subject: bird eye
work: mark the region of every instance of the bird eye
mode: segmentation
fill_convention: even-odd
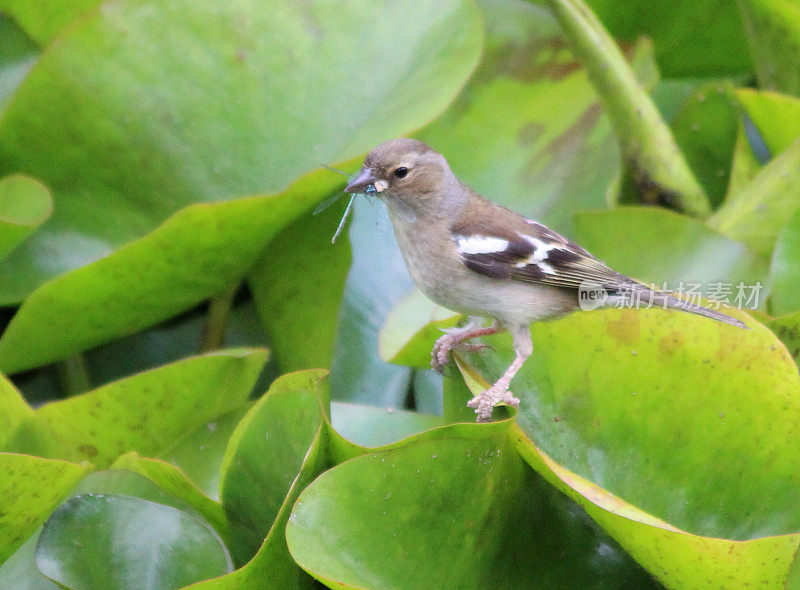
[[[399,178],[403,178],[408,175],[409,169],[406,167],[397,167],[399,168],[395,169],[393,173],[395,177]]]

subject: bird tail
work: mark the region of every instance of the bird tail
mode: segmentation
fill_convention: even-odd
[[[654,307],[661,307],[665,309],[676,309],[742,328],[749,329],[742,321],[728,315],[678,298],[668,293],[652,290],[645,286],[638,283],[630,284],[618,294],[611,297],[609,303],[628,305],[636,305]]]

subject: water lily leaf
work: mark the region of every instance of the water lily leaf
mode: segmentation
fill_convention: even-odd
[[[292,218],[318,198],[320,189],[331,184],[330,172],[322,170],[305,177],[281,195],[248,198],[225,203],[193,205],[179,212],[150,234],[123,247],[107,257],[58,277],[39,288],[25,301],[0,340],[0,368],[13,372],[61,359],[114,338],[134,333],[193,307],[205,299],[223,292],[242,278],[260,254],[265,244]]]
[[[37,63],[12,98],[0,126],[0,173],[15,170],[40,178],[53,190],[55,209],[50,221],[3,265],[0,302],[18,301],[44,280],[111,253],[117,247],[145,235],[175,211],[200,200],[207,202],[278,191],[324,162],[332,163],[355,157],[386,138],[405,134],[427,123],[452,100],[476,64],[480,54],[482,33],[479,12],[469,0],[378,2],[360,0],[336,6],[322,0],[301,4],[284,0],[249,0],[221,5],[214,0],[121,1],[106,9],[94,11],[71,26]],[[286,209],[301,212],[303,203],[286,203]]]
[[[311,368],[329,368],[332,360],[339,310],[351,259],[349,243],[346,234],[342,234],[335,244],[330,243],[343,211],[338,207],[330,207],[319,215],[302,217],[288,227],[275,238],[248,274],[247,282],[256,304],[261,321],[282,372]],[[343,167],[355,169],[359,163],[353,162]],[[338,184],[343,185],[346,179],[342,178]]]
[[[750,52],[761,87],[768,89],[781,91],[789,94],[800,95],[800,18],[800,6],[792,0],[739,0],[738,3],[745,26],[750,47]]]
[[[735,304],[738,283],[742,282],[749,286],[765,278],[767,268],[766,258],[760,257],[744,244],[719,234],[698,221],[664,209],[635,207],[622,207],[608,211],[586,212],[576,215],[576,241],[617,271],[644,281],[653,281],[660,289],[666,281],[668,290],[678,290],[682,283],[687,292],[690,283],[702,285],[695,292],[709,295],[714,283],[721,282],[732,285],[726,294],[718,290],[718,301]]]
[[[586,582],[601,588],[623,587],[627,582],[643,588],[651,587],[647,579],[635,566],[623,571],[588,546],[593,535],[562,500],[520,464],[520,459],[508,442],[508,422],[486,426],[463,424],[438,429],[401,443],[356,457],[322,474],[299,497],[287,526],[287,541],[292,555],[301,566],[332,588],[555,588]],[[611,543],[608,556],[627,561]]]
[[[800,283],[800,211],[796,211],[785,226],[779,235],[772,258],[769,278],[770,286],[770,294],[769,305],[771,313],[778,315],[786,314],[800,310],[800,294],[797,287]]]
[[[99,467],[106,467],[124,452],[135,451],[145,455],[154,455],[197,427],[244,404],[265,361],[266,351],[255,349],[233,349],[191,358],[114,382],[79,396],[47,404],[36,410],[34,423],[39,429],[40,437],[58,440],[47,449],[58,456],[90,461]],[[9,441],[8,447],[25,452],[32,442],[20,435]]]
[[[214,500],[219,500],[220,472],[223,458],[230,438],[235,428],[250,408],[248,404],[234,411],[216,418],[198,427],[159,454],[157,458],[178,468],[207,496]]]
[[[52,211],[52,203],[49,191],[45,187],[35,180],[21,175],[14,175],[0,179],[0,258],[4,257],[14,248],[39,227],[50,215]]]
[[[302,468],[308,451],[321,428],[323,417],[319,389],[326,372],[319,370],[287,374],[275,381],[268,392],[254,405],[241,421],[232,434],[223,462],[220,495],[223,507],[234,527],[234,544],[231,549],[237,562],[244,563],[254,555],[268,534],[294,481]]]
[[[226,548],[210,526],[172,507],[132,497],[100,494],[83,494],[72,498],[57,509],[45,525],[36,547],[36,566],[43,574],[66,587],[78,590],[91,588],[148,589],[177,588],[192,582],[221,575],[233,568]]]
[[[780,230],[800,205],[800,136],[794,142],[759,171],[751,182],[729,196],[724,204],[709,221],[710,226],[725,235],[745,243],[761,256],[770,257]]]
[[[581,0],[548,0],[547,4],[560,23],[573,51],[586,68],[611,119],[625,161],[645,201],[665,202],[698,216],[707,216],[710,210],[708,198],[683,157],[669,128],[651,100],[637,80],[618,47],[598,19]]]
[[[228,539],[228,523],[221,505],[207,496],[190,481],[180,469],[164,461],[142,457],[135,451],[121,456],[111,466],[111,470],[126,470],[137,474],[149,480],[166,492],[183,501],[206,520],[218,533],[224,539]],[[136,493],[137,497],[143,497]]]
[[[786,149],[800,134],[800,99],[793,97],[773,92],[741,88],[736,90],[736,98],[752,121],[773,156],[776,156]]]
[[[748,319],[749,331],[683,314],[654,310],[611,310],[573,315],[556,322],[534,324],[532,331],[535,351],[511,386],[521,402],[518,418],[523,455],[543,474],[561,469],[558,477],[579,494],[571,494],[645,566],[672,588],[707,584],[739,587],[765,579],[781,583],[798,545],[797,499],[787,492],[795,487],[790,433],[800,424],[800,386],[797,369],[783,345],[766,328]],[[485,338],[499,351],[465,355],[466,367],[477,375],[467,381],[475,393],[496,379],[513,357],[507,337]],[[599,513],[623,516],[629,526]],[[776,560],[764,558],[772,550]]]
[[[234,432],[223,468],[222,498],[238,536],[232,545],[240,563],[252,558],[239,569],[228,575],[198,584],[191,588],[245,590],[262,588],[266,579],[276,587],[291,589],[313,588],[313,580],[293,562],[286,546],[284,531],[291,507],[302,489],[326,466],[325,437],[322,430],[322,404],[328,402],[322,381],[326,372],[315,370],[284,375],[274,382],[269,392],[257,402]]]
[[[653,40],[658,67],[665,77],[674,78],[703,77],[751,73],[752,64],[747,51],[747,40],[740,16],[734,3],[715,0],[696,0],[689,4],[669,5],[642,0],[619,3],[612,0],[588,0],[588,4],[615,38],[631,42],[644,35]],[[712,21],[714,26],[707,26]]]
[[[0,471],[4,475],[0,480],[0,528],[3,532],[0,542],[0,564],[15,551],[47,517],[52,510],[86,473],[88,467],[63,461],[10,453],[0,453]]]

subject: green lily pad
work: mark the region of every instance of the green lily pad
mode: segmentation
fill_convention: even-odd
[[[792,0],[740,0],[738,3],[747,32],[751,55],[760,84],[763,88],[782,91],[789,94],[800,95],[800,18],[800,6]]]
[[[206,495],[190,481],[180,469],[163,461],[142,457],[134,452],[121,455],[111,466],[111,470],[125,470],[139,475],[148,480],[165,492],[179,499],[209,523],[223,539],[229,540],[229,530],[228,523],[221,505]],[[143,497],[138,494],[130,494],[139,497]],[[182,505],[177,508],[186,509]]]
[[[342,234],[335,244],[330,244],[342,213],[340,207],[331,207],[317,216],[306,215],[290,225],[274,239],[248,275],[247,282],[256,304],[261,321],[282,372],[313,368],[329,368],[332,360],[339,311],[346,278],[350,267],[351,255],[346,233]],[[358,165],[354,162],[344,168],[354,168]],[[346,179],[342,176],[338,184],[343,185]],[[328,172],[335,180],[335,173]]]
[[[217,417],[184,436],[173,445],[159,453],[157,458],[177,467],[209,497],[219,501],[220,471],[224,455],[231,436],[235,428],[251,407],[245,406],[230,413]]]
[[[179,212],[150,234],[123,247],[107,257],[56,278],[37,289],[24,303],[0,339],[0,366],[8,372],[14,372],[68,357],[78,352],[149,327],[224,291],[241,279],[260,254],[265,244],[297,213],[301,203],[311,204],[318,196],[317,190],[331,180],[318,172],[305,178],[281,195],[243,199],[226,203],[194,205]]]
[[[222,464],[220,496],[223,507],[234,527],[234,544],[231,549],[237,562],[244,563],[254,555],[267,536],[295,479],[303,466],[307,453],[321,428],[323,415],[319,394],[320,382],[326,372],[317,370],[284,375],[274,382],[270,389],[242,419],[232,435]]]
[[[797,369],[785,347],[764,327],[748,319],[749,331],[687,315],[656,310],[611,310],[573,315],[560,321],[533,325],[534,353],[512,384],[512,390],[522,400],[518,416],[520,449],[535,469],[572,496],[635,557],[669,586],[684,587],[710,583],[719,587],[740,587],[764,578],[779,584],[785,577],[798,543],[800,522],[792,489],[797,489],[791,433],[800,425],[800,386]],[[474,394],[496,379],[513,358],[507,337],[486,338],[499,351],[465,355],[464,374]]]
[[[0,174],[16,170],[39,178],[53,190],[55,209],[50,221],[3,265],[0,301],[15,303],[48,278],[106,255],[127,242],[142,237],[176,211],[198,201],[208,202],[277,191],[320,165],[353,158],[384,139],[410,132],[428,122],[452,100],[478,61],[482,36],[479,12],[469,0],[381,2],[359,0],[336,7],[323,0],[300,4],[286,0],[272,0],[267,7],[259,0],[220,4],[214,0],[117,1],[111,9],[92,11],[67,29],[34,66],[7,106],[0,128]],[[289,203],[283,206],[300,214],[305,203]]]
[[[262,588],[266,580],[275,587],[290,589],[313,588],[313,580],[296,565],[288,553],[284,531],[291,507],[299,494],[327,464],[326,437],[322,427],[322,404],[328,403],[322,380],[326,372],[314,370],[285,375],[274,382],[271,388],[244,418],[232,437],[223,471],[222,498],[237,537],[233,544],[234,553],[238,552],[240,562],[253,557],[240,568],[228,575],[192,586],[206,590],[216,589],[255,590]],[[311,438],[306,437],[314,429]]]
[[[165,505],[125,496],[98,494],[84,494],[72,498],[56,510],[45,525],[36,547],[36,566],[43,574],[68,588],[79,589],[98,588],[142,590],[176,589],[193,582],[225,574],[232,566],[227,550],[211,527],[181,511]]]
[[[0,538],[0,564],[16,550],[47,517],[52,510],[72,489],[87,471],[87,466],[67,462],[11,453],[0,453],[0,523],[3,534]]]
[[[35,180],[21,175],[15,175],[0,179],[0,258],[4,257],[42,224],[50,215],[52,211],[52,203],[49,191],[45,187]]]
[[[531,588],[582,587],[582,582],[600,588],[623,587],[626,583],[643,588],[651,587],[646,577],[633,566],[621,571],[612,561],[622,556],[609,544],[606,558],[588,547],[577,548],[572,542],[587,543],[585,526],[570,514],[566,505],[523,466],[507,436],[509,422],[487,426],[461,425],[442,428],[399,444],[351,459],[322,474],[299,496],[287,526],[287,541],[292,555],[301,566],[331,588]]]
[[[145,455],[156,454],[199,426],[244,404],[265,361],[266,352],[262,350],[235,349],[191,358],[121,380],[72,398],[47,404],[36,410],[33,422],[40,436],[33,440],[25,432],[17,434],[8,444],[10,449],[26,452],[32,445],[34,450],[49,440],[59,442],[48,445],[46,450],[59,456],[90,461],[99,467],[107,467],[119,455],[134,450]]]

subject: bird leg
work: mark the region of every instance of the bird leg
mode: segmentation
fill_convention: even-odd
[[[445,334],[438,338],[433,347],[431,355],[431,365],[434,370],[441,373],[449,361],[449,354],[452,349],[459,348],[474,351],[479,351],[490,347],[484,344],[467,343],[465,341],[473,338],[495,334],[503,330],[495,322],[492,326],[477,328],[475,321],[471,320],[468,324],[460,328],[447,330]]]
[[[496,405],[502,403],[518,408],[520,402],[518,398],[514,397],[509,390],[510,382],[522,366],[528,356],[517,353],[515,359],[498,381],[488,389],[468,402],[467,405],[475,410],[477,417],[477,422],[488,422],[491,417],[493,409]]]
[[[521,324],[508,326],[512,335],[516,357],[501,377],[491,387],[469,401],[467,405],[475,409],[477,416],[476,422],[486,422],[491,419],[492,411],[495,406],[502,403],[518,408],[520,401],[509,390],[510,383],[522,366],[527,358],[532,354],[533,344],[528,324]]]

